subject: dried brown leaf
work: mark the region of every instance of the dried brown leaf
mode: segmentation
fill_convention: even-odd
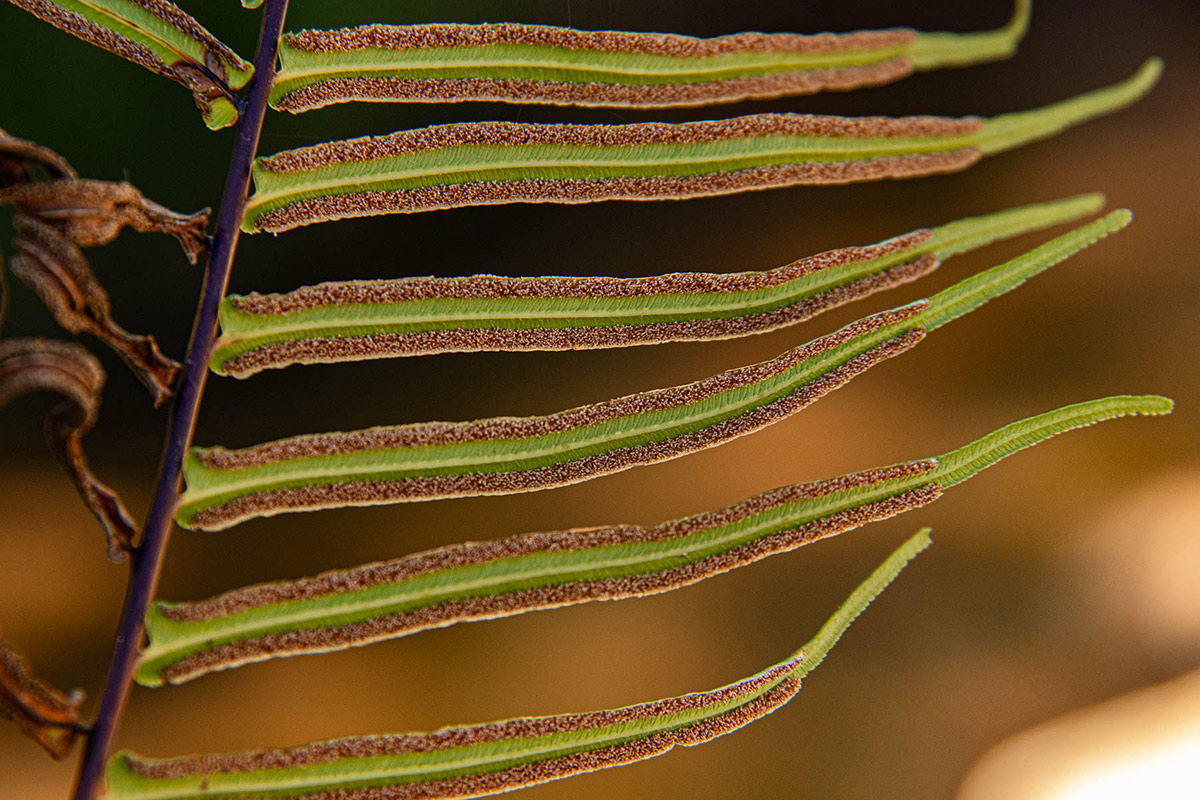
[[[160,232],[172,235],[179,241],[189,261],[194,264],[209,244],[205,230],[211,209],[205,209],[190,215],[176,213],[144,197],[136,187],[126,182],[112,182],[73,178],[61,178],[52,180],[21,184],[0,188],[0,203],[13,203],[23,213],[40,218],[82,248],[110,243],[126,225],[140,232]]]
[[[94,425],[97,420],[105,374],[98,360],[81,345],[41,338],[23,337],[0,341],[0,408],[17,396],[38,391],[55,391],[68,399],[47,414],[45,429],[48,444],[67,470],[81,497],[106,531],[110,560],[121,561],[130,549],[136,527],[117,494],[93,475],[89,468],[82,444],[82,438]]]
[[[0,638],[0,718],[13,720],[24,734],[38,743],[56,760],[62,760],[68,755],[77,735],[85,729],[80,719],[78,708],[84,696],[78,689],[66,695],[32,675],[26,660]]]
[[[14,218],[17,254],[12,260],[11,271],[38,295],[65,329],[74,333],[87,332],[103,340],[126,361],[134,372],[153,394],[156,407],[168,397],[180,364],[162,354],[153,336],[131,334],[113,320],[109,296],[99,282],[79,247],[52,226],[34,217],[19,213]]]
[[[62,177],[75,178],[77,174],[67,161],[54,151],[30,141],[17,138],[0,129],[0,188],[17,183],[28,182],[31,178],[28,167],[30,163],[40,164],[52,177]]]

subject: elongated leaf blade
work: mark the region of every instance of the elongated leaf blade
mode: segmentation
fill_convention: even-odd
[[[249,518],[290,511],[529,491],[567,484],[704,449],[765,427],[803,408],[879,362],[914,347],[925,335],[916,320],[926,305],[916,304],[873,316],[761,364],[731,370],[700,382],[621,398],[541,417],[503,417],[464,423],[437,422],[297,437],[244,449],[194,448],[184,465],[188,488],[181,498],[177,519],[184,526],[215,531]]]
[[[253,75],[253,66],[212,35],[193,18],[169,0],[8,0],[14,4],[65,32],[175,81],[191,90],[209,128],[220,129],[237,121],[238,111],[231,90],[243,87]]]
[[[643,278],[505,278],[489,274],[456,279],[427,277],[327,283],[282,294],[227,297],[221,307],[221,329],[211,363],[214,372],[241,378],[291,365],[484,350],[575,350],[731,338],[772,330],[806,320],[828,309],[917,278],[937,268],[943,259],[999,240],[1095,213],[1103,204],[1103,196],[1092,194],[1015,209],[913,232],[870,247],[852,247],[827,252],[771,270],[729,274],[679,273]]]
[[[302,798],[316,795],[355,800],[389,797],[462,798],[486,796],[653,757],[679,746],[693,746],[718,738],[770,713],[787,703],[800,688],[800,680],[822,662],[849,626],[916,555],[930,545],[928,530],[920,531],[901,546],[858,587],[809,642],[789,658],[749,678],[715,690],[606,711],[516,719],[466,727],[446,728],[430,733],[353,737],[310,744],[295,748],[154,760],[128,752],[117,753],[108,765],[109,800],[199,800],[203,798]]]
[[[238,450],[194,447],[185,463],[186,488],[176,518],[183,527],[216,530],[249,518],[293,511],[529,491],[574,483],[640,465],[663,461],[719,444],[761,429],[803,408],[879,362],[911,349],[932,329],[1017,286],[1031,276],[1129,223],[1130,213],[1122,209],[922,301],[871,316],[768,361],[729,371],[696,383],[634,395],[541,417],[504,417],[461,423],[435,422],[295,437]]]
[[[521,535],[498,541],[467,543],[300,580],[250,586],[194,603],[156,602],[146,621],[150,640],[136,677],[143,685],[184,682],[209,672],[272,658],[342,649],[463,622],[490,619],[585,602],[645,596],[680,588],[774,555],[926,505],[943,492],[1015,452],[1071,429],[1131,414],[1168,414],[1174,406],[1166,398],[1119,396],[1069,406],[1009,425],[979,440],[944,455],[809,483],[782,487],[725,508],[651,526],[621,525]]]
[[[763,114],[703,122],[612,125],[553,125],[494,122],[460,123],[300,148],[257,160],[254,170],[255,189],[243,221],[244,231],[277,233],[316,222],[389,213],[409,213],[466,206],[522,202],[582,203],[606,200],[680,199],[802,184],[832,184],[943,173],[965,169],[981,157],[1045,137],[1071,125],[1128,105],[1149,90],[1161,72],[1161,62],[1152,58],[1135,76],[1120,84],[1040,109],[986,120],[976,117],[845,118],[794,114]]]
[[[655,107],[708,105],[879,85],[901,79],[916,70],[974,63],[1010,56],[1028,25],[1030,2],[1019,0],[1010,22],[1000,30],[971,34],[925,33],[904,29],[811,35],[746,33],[706,39],[671,34],[588,31],[513,23],[494,24],[370,25],[330,31],[306,30],[286,35],[280,52],[282,68],[270,96],[273,108],[297,113],[343,102],[448,102],[481,101],[586,106]]]

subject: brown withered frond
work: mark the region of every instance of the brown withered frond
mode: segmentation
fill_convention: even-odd
[[[78,707],[84,699],[82,692],[77,689],[67,696],[32,674],[26,661],[0,638],[0,718],[13,720],[24,734],[39,744],[56,760],[62,760],[68,755],[77,736],[84,728],[80,719]]]
[[[90,471],[81,438],[96,424],[101,392],[106,376],[98,360],[81,345],[36,337],[20,337],[0,341],[0,408],[17,396],[39,391],[55,391],[68,399],[47,414],[45,429],[47,442],[70,476],[81,497],[106,531],[110,560],[122,561],[131,547],[135,525],[116,492],[98,480]]]
[[[137,188],[128,183],[80,179],[67,161],[49,148],[11,136],[0,129],[0,204],[11,203],[18,209],[13,221],[17,234],[11,270],[42,299],[60,325],[72,333],[88,332],[103,340],[121,356],[152,393],[156,407],[168,397],[180,364],[162,354],[154,337],[130,334],[112,319],[110,298],[79,248],[105,244],[113,240],[126,225],[140,232],[162,232],[175,236],[193,265],[208,246],[207,227],[209,209],[189,215],[179,214],[145,198]],[[0,272],[0,322],[7,296]],[[50,177],[44,181],[30,169],[38,164]]]
[[[110,298],[96,277],[79,247],[69,240],[54,227],[34,217],[18,213],[13,221],[17,234],[15,242],[17,250],[11,265],[12,272],[39,296],[63,328],[74,333],[87,332],[101,339],[120,355],[151,392],[157,406],[170,396],[172,383],[180,365],[163,354],[152,336],[130,334],[112,319]]]
[[[50,149],[32,142],[14,137],[0,128],[0,187],[31,181],[29,164],[37,164],[44,168],[52,177],[77,177],[77,173],[64,158]]]
[[[208,246],[208,238],[205,231],[210,211],[205,209],[190,215],[179,214],[145,198],[137,188],[126,182],[112,182],[74,178],[60,178],[52,180],[19,184],[0,188],[0,203],[13,203],[22,213],[39,218],[82,248],[110,243],[126,225],[140,232],[158,232],[170,234],[178,240],[190,263],[195,263]]]

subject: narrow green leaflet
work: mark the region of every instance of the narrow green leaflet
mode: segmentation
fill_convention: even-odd
[[[432,422],[294,437],[238,450],[193,447],[184,465],[187,490],[181,497],[176,519],[183,527],[216,530],[249,518],[293,511],[529,491],[574,483],[640,465],[663,461],[719,444],[761,429],[803,408],[877,363],[914,347],[930,331],[966,313],[1129,223],[1131,213],[1122,209],[1053,240],[1024,255],[954,285],[931,298],[870,316],[765,362],[732,370],[696,383],[633,395],[545,416],[492,418],[470,422]]]
[[[331,31],[307,30],[286,34],[280,53],[282,67],[270,96],[273,108],[297,113],[341,102],[447,102],[482,101],[587,106],[696,106],[880,85],[903,78],[916,70],[977,63],[1011,56],[1029,24],[1030,0],[1018,0],[1011,20],[1000,30],[969,34],[922,33],[906,28],[816,35],[746,33],[703,39],[672,34],[595,31],[510,23],[492,24],[368,25]]]
[[[466,543],[299,580],[255,585],[192,603],[157,602],[146,619],[149,638],[136,679],[145,686],[184,682],[209,672],[277,657],[342,649],[468,621],[478,621],[585,602],[644,596],[676,589],[843,532],[926,505],[943,492],[1003,458],[1068,430],[1131,414],[1160,415],[1172,411],[1171,400],[1154,396],[1115,396],[1063,408],[1012,424],[944,455],[819,481],[782,487],[722,509],[650,526],[622,525],[518,535],[501,541]]]
[[[65,32],[180,83],[191,91],[208,127],[218,129],[234,124],[239,116],[233,91],[245,85],[253,75],[253,66],[213,36],[193,18],[169,0],[8,0],[14,4]]]
[[[920,531],[901,546],[859,586],[807,644],[784,661],[742,681],[709,691],[611,710],[544,717],[526,717],[473,726],[445,728],[432,732],[349,737],[290,748],[152,760],[127,751],[113,756],[108,769],[109,800],[199,800],[203,798],[338,798],[342,800],[380,800],[384,798],[464,798],[490,795],[654,757],[679,746],[693,746],[718,738],[782,707],[799,691],[801,679],[818,666],[850,625],[916,555],[930,545],[928,530]]]
[[[1161,72],[1161,61],[1152,58],[1134,76],[1119,84],[1039,109],[992,118],[876,117],[847,118],[796,114],[759,114],[729,119],[668,124],[580,125],[501,122],[459,123],[316,145],[257,159],[254,169],[255,193],[250,199],[242,227],[245,231],[275,233],[322,221],[390,213],[408,213],[465,206],[519,202],[581,203],[608,200],[680,199],[800,184],[831,184],[952,172],[967,168],[986,155],[1013,148],[1134,102],[1152,87]]]
[[[812,256],[772,270],[728,274],[680,273],[631,279],[555,277],[516,278],[482,275],[460,278],[415,277],[392,280],[330,282],[284,294],[229,296],[221,306],[221,330],[210,365],[215,373],[242,378],[288,365],[323,363],[465,351],[575,350],[731,338],[772,330],[807,320],[826,310],[915,279],[935,270],[943,259],[1002,239],[1095,213],[1103,204],[1103,195],[1092,194],[1023,207],[914,232],[868,247],[849,247]]]

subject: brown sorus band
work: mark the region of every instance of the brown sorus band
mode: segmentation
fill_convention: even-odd
[[[133,772],[143,778],[166,779],[221,773],[237,773],[294,768],[349,759],[434,752],[499,741],[544,737],[571,731],[590,730],[659,717],[703,710],[751,695],[792,672],[802,661],[797,657],[756,676],[713,691],[690,694],[611,710],[541,717],[524,717],[479,725],[445,728],[429,733],[394,734],[334,739],[286,749],[263,750],[152,761],[131,757],[128,762]],[[717,731],[706,725],[722,719],[718,717],[683,728],[674,734],[709,734],[705,736],[682,736],[685,743],[699,743],[733,729]],[[783,702],[799,687],[799,679],[786,680],[762,696],[766,697],[791,683],[796,684]]]
[[[822,68],[713,81],[634,85],[596,82],[566,82],[525,79],[481,78],[431,79],[363,76],[326,79],[290,90],[272,103],[277,109],[297,113],[337,103],[353,101],[429,102],[452,103],[470,101],[491,101],[579,106],[683,107],[812,94],[824,91],[842,91],[886,84],[910,75],[915,70],[910,58],[898,57],[870,64],[836,68]]]
[[[867,317],[767,361],[730,370],[698,382],[631,395],[544,416],[487,418],[468,422],[432,422],[371,428],[359,431],[304,435],[237,450],[218,447],[197,451],[196,457],[205,467],[222,470],[237,470],[297,459],[399,448],[545,436],[641,413],[666,409],[699,401],[717,394],[753,384],[782,373],[808,359],[854,339],[915,316],[928,308],[923,301]],[[907,333],[897,338],[907,341]]]
[[[96,23],[77,13],[47,0],[11,0],[14,4],[46,22],[88,43],[101,48],[120,57],[138,64],[151,71],[175,79],[175,74],[172,68],[147,47]]]
[[[861,50],[900,48],[917,41],[917,31],[902,28],[841,34],[827,33],[811,35],[788,33],[771,34],[748,32],[709,38],[699,38],[675,34],[610,31],[584,31],[567,28],[516,23],[484,24],[444,23],[408,26],[374,24],[328,31],[306,30],[285,35],[286,43],[294,49],[317,53],[343,52],[366,49],[407,50],[414,49],[491,46],[513,44],[583,50],[698,58],[744,53],[788,52],[817,54]]]
[[[576,204],[614,200],[676,200],[798,185],[830,185],[956,172],[970,167],[983,156],[979,148],[964,148],[952,151],[838,162],[811,162],[750,168],[738,171],[690,176],[589,179],[546,179],[480,182],[443,185],[417,189],[379,190],[329,196],[298,201],[254,217],[255,229],[275,233],[322,221],[392,213],[414,213],[470,206],[523,202]]]
[[[275,316],[322,308],[350,305],[372,305],[436,299],[624,298],[674,294],[724,294],[768,289],[815,273],[850,264],[877,259],[918,246],[928,240],[933,231],[923,229],[875,245],[841,248],[797,260],[787,265],[766,271],[731,273],[670,273],[656,276],[624,278],[604,277],[511,277],[480,275],[459,278],[409,277],[391,280],[330,282],[301,288],[282,294],[251,294],[230,299],[232,304],[239,312],[262,316]]]
[[[932,116],[886,117],[848,117],[787,113],[765,113],[727,119],[674,123],[653,122],[612,125],[542,124],[497,121],[447,124],[377,136],[331,142],[285,151],[258,160],[259,167],[277,173],[301,172],[340,164],[357,163],[463,145],[551,145],[604,147],[667,144],[690,144],[759,137],[794,136],[842,138],[942,138],[968,135],[977,131],[984,121],[979,117],[953,118]]]

